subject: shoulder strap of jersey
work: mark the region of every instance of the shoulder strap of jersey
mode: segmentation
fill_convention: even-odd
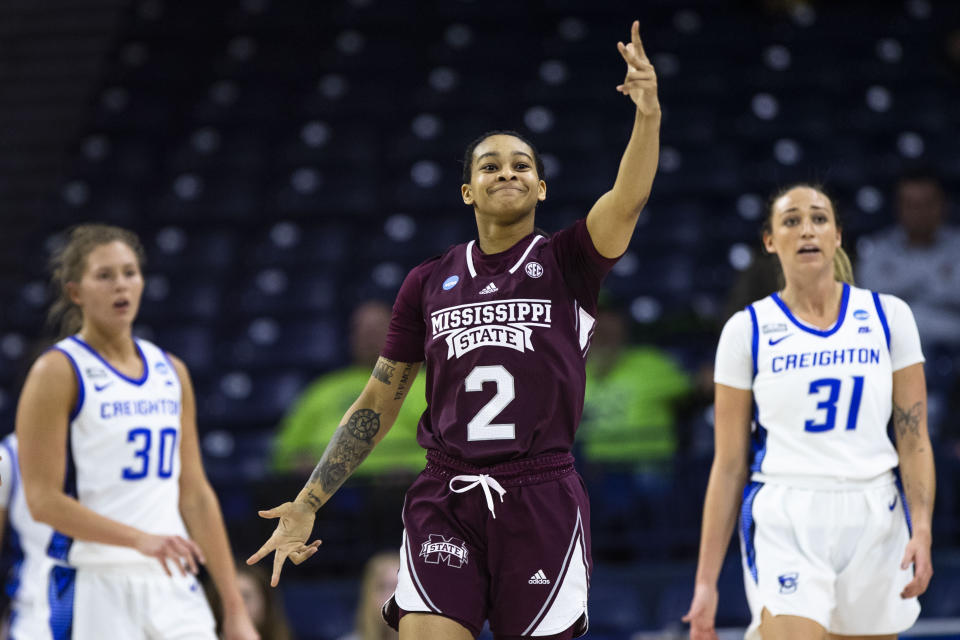
[[[888,321],[880,300],[879,293],[872,291],[872,295],[878,316],[884,331],[887,346],[889,351],[891,340],[891,335]]]

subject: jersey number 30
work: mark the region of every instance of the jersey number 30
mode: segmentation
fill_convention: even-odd
[[[805,421],[805,430],[809,432],[822,432],[834,430],[837,411],[837,402],[839,398],[842,382],[839,378],[823,378],[811,381],[809,388],[809,395],[819,395],[824,387],[828,390],[828,397],[817,404],[816,408],[820,411],[825,411],[824,422],[815,422],[812,418]],[[864,382],[863,376],[853,376],[853,386],[847,418],[846,430],[852,430],[856,429]]]
[[[130,430],[127,435],[127,442],[133,442],[138,448],[134,453],[135,465],[123,468],[122,475],[123,480],[141,480],[148,476],[151,466],[150,462],[151,454],[156,448],[157,458],[157,478],[170,478],[173,472],[173,466],[177,435],[177,430],[173,427],[160,429],[156,447],[152,447],[153,431],[145,427],[139,427]]]
[[[514,377],[501,365],[475,367],[465,379],[465,387],[467,392],[478,392],[483,390],[484,382],[496,382],[497,392],[486,405],[482,407],[467,425],[467,441],[496,440],[509,440],[515,438],[515,423],[501,424],[491,423],[515,397]]]

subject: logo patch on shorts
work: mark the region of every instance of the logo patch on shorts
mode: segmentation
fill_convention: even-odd
[[[425,562],[431,564],[440,564],[441,561],[454,568],[460,568],[468,563],[468,551],[463,540],[454,537],[448,538],[438,534],[430,534],[428,542],[423,542],[419,556],[424,557]]]
[[[780,594],[790,594],[796,592],[798,579],[798,572],[793,572],[780,575],[778,578],[780,586]]]
[[[532,575],[528,581],[528,584],[534,585],[537,584],[542,584],[547,585],[552,582],[547,578],[542,569],[539,569],[536,573]]]

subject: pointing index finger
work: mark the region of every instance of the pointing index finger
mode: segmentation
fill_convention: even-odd
[[[631,41],[637,54],[645,61],[649,60],[642,44],[639,32],[639,21],[635,20],[632,24],[631,29]]]

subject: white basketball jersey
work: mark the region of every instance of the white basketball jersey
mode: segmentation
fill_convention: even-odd
[[[0,479],[0,507],[6,508],[12,545],[17,556],[7,584],[7,592],[12,601],[11,637],[35,638],[42,640],[48,623],[47,590],[49,572],[54,563],[45,555],[53,532],[50,526],[36,521],[32,518],[27,506],[19,471],[17,441],[16,436],[12,434],[0,441]]]
[[[66,491],[76,496],[82,504],[102,515],[153,534],[187,536],[179,510],[181,383],[166,353],[148,341],[135,339],[144,367],[142,376],[136,380],[120,373],[79,337],[72,335],[54,346],[70,358],[78,379],[78,401],[71,415],[69,427]],[[155,562],[133,549],[66,538],[58,532],[50,544],[49,556],[76,566]]]
[[[829,476],[854,479],[870,479],[898,466],[898,455],[886,432],[892,408],[892,374],[889,328],[878,294],[844,284],[837,323],[828,330],[814,329],[795,318],[776,293],[747,307],[753,326],[752,349],[754,368],[753,391],[756,407],[752,471],[771,476]]]

